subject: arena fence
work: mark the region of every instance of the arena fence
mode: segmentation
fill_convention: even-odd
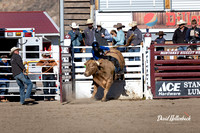
[[[200,58],[199,60],[200,51],[198,50],[193,50],[189,49],[186,51],[178,51],[177,48],[185,46],[186,47],[190,46],[195,47],[199,48],[200,44],[154,44],[150,46],[151,56],[151,87],[154,99],[155,98],[172,98],[193,97],[200,97],[200,71],[199,73],[200,67]],[[163,51],[156,51],[154,50],[158,47],[163,47],[166,49]]]
[[[151,70],[150,66],[151,68],[150,63],[151,65],[150,55],[150,51],[149,46],[144,46],[143,54],[144,58],[143,62],[144,64],[144,97],[147,99],[152,99],[153,97],[152,98],[151,87],[150,89],[151,85],[151,80],[150,73],[151,75],[150,71],[151,73],[150,69]]]
[[[59,74],[60,80],[59,78],[60,84],[60,101],[62,102],[69,101],[72,97],[73,99],[73,94],[75,86],[74,81],[74,73],[75,75],[74,69],[74,65],[73,61],[74,59],[72,55],[70,46],[59,46]]]
[[[52,67],[54,69],[54,73],[47,73],[49,72],[42,73],[42,70],[41,72],[43,66],[36,66],[36,63],[40,60],[39,58],[35,58],[23,59],[22,53],[20,51],[20,55],[21,55],[26,68],[28,71],[28,76],[31,80],[33,84],[33,88],[32,91],[31,96],[35,97],[39,97],[43,98],[45,96],[51,96],[58,100],[59,98],[60,93],[59,88],[60,85],[59,80],[59,71],[58,73],[59,60],[57,59],[55,59],[57,65]],[[0,72],[0,75],[9,75],[10,77],[10,78],[6,80],[2,79],[0,81],[1,84],[7,83],[9,86],[7,87],[3,86],[3,88],[1,85],[0,90],[6,89],[6,93],[5,94],[1,94],[0,96],[11,97],[15,97],[20,96],[19,93],[19,87],[16,82],[16,81],[13,77],[11,72],[7,73],[4,73]],[[48,74],[53,74],[55,77],[55,79],[51,80],[45,80],[43,79],[43,75],[50,75]],[[47,82],[50,83],[54,82],[55,84],[54,86],[48,87],[43,87],[43,82]],[[9,52],[11,51],[0,51],[0,54],[3,55],[9,55]],[[33,51],[28,51],[29,54],[39,53],[41,54],[45,52]],[[11,66],[9,65],[10,66],[0,66],[0,69],[5,68],[11,68]],[[49,93],[50,94],[44,94],[43,90],[46,89],[47,89]],[[55,90],[55,93],[51,94],[50,91],[51,89]],[[48,51],[52,54],[59,54],[59,51],[56,52],[58,53],[53,53],[52,51]],[[10,57],[6,59],[6,61],[7,59],[10,65],[10,63]],[[1,61],[5,60],[4,58],[1,58]]]
[[[129,46],[131,47],[126,47],[126,52],[122,52],[123,57],[124,55],[125,63],[125,67],[126,65],[124,76],[125,88],[131,97],[134,94],[138,95],[136,96],[142,98],[143,96],[143,55],[142,50],[143,52],[142,46],[134,46],[136,47]],[[74,57],[75,61],[74,60],[75,68],[75,94],[76,98],[90,98],[93,91],[92,84],[92,76],[88,77],[86,77],[82,74],[85,72],[84,63],[92,57],[92,53],[91,52],[89,53],[84,52],[82,53],[74,53]],[[82,49],[82,51],[91,51],[92,47],[88,46],[86,47],[74,47],[74,49]],[[130,48],[139,48],[141,49],[137,52],[127,52],[128,49],[132,49]],[[135,57],[137,57],[139,58],[138,62]],[[118,81],[116,82],[121,82],[122,85],[123,83],[122,81]],[[77,60],[78,58],[78,62]]]

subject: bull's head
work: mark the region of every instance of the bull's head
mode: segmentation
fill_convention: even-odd
[[[93,60],[89,60],[84,64],[86,67],[86,69],[84,73],[85,76],[88,77],[94,74],[98,71],[98,65],[99,65],[97,61]]]

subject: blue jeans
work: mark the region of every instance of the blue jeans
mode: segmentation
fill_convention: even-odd
[[[178,46],[178,51],[186,51],[187,50],[187,46],[180,46],[179,48]]]
[[[130,52],[140,52],[140,47],[134,47],[136,48],[131,48],[127,51]],[[140,60],[140,57],[131,57],[130,56],[129,61],[135,61],[133,60],[138,61]]]
[[[124,47],[118,47],[117,50],[119,50],[121,52],[125,52],[126,50],[126,48]]]
[[[28,76],[27,76],[22,73],[21,73],[17,75],[13,78],[17,80],[16,81],[19,86],[20,90],[19,89],[20,93],[20,103],[23,104],[24,104],[24,100],[28,98],[30,98],[31,93],[33,85],[31,81]],[[24,84],[28,85],[27,86],[27,90],[25,95],[25,88]]]
[[[180,46],[179,48],[178,46],[178,51],[187,51],[187,46]],[[183,58],[185,56],[181,55],[179,56],[177,57],[179,58]]]
[[[9,82],[0,82],[0,88],[8,88],[9,86]],[[9,91],[7,89],[0,89],[0,95],[4,95]]]
[[[86,48],[85,54],[86,53],[92,53],[91,50],[92,52],[92,48]],[[92,58],[86,58],[86,60],[90,60]]]
[[[55,75],[53,74],[49,74],[47,75],[43,75],[43,80],[50,80],[55,80]],[[56,87],[56,86],[55,82],[46,82],[44,81],[43,83],[43,87]],[[50,93],[49,92],[49,90],[47,89],[43,89],[44,94],[51,94],[56,94],[56,89],[50,89]],[[50,97],[46,97],[44,98],[48,98]]]

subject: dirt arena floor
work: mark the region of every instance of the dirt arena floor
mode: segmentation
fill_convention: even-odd
[[[76,100],[70,102],[62,104],[57,101],[53,102],[45,102],[41,101],[39,104],[22,106],[17,102],[0,103],[0,133],[200,133],[200,99],[194,98],[192,99],[179,99],[171,100],[167,99],[161,100],[131,100],[112,100],[105,103],[88,99]],[[172,115],[183,117],[189,121],[184,121],[179,119],[178,118],[176,122],[174,119],[164,119],[158,119],[158,117],[167,118],[168,116],[172,117]]]

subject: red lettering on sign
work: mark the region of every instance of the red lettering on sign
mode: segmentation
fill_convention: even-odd
[[[192,15],[191,20],[196,19],[197,23],[198,21],[197,16],[193,16]]]
[[[158,15],[158,20],[156,20],[156,22],[158,21],[157,25],[161,25],[158,27],[162,27],[163,25],[167,26],[172,27],[176,26],[177,22],[181,20],[187,21],[186,22],[189,27],[191,25],[191,21],[194,19],[198,20],[197,21],[197,24],[200,25],[200,12],[167,12],[165,13],[159,13],[162,15]],[[156,16],[155,13],[147,13],[144,18],[144,24],[150,23],[155,22],[155,20],[153,21],[153,16]],[[163,22],[164,19],[167,22]],[[149,14],[153,15],[151,16],[151,18]],[[167,18],[162,18],[164,17],[165,17]],[[160,16],[161,18],[159,18]]]
[[[177,13],[177,21],[184,20],[185,22],[185,12],[180,12],[182,13]]]
[[[166,12],[167,19],[165,20],[167,20],[166,25],[167,26],[171,26],[175,25],[175,13]]]
[[[166,17],[166,26],[172,26],[176,25],[176,22],[182,20],[186,21],[187,23],[187,25],[191,25],[191,21],[194,19],[196,19],[198,23],[199,26],[200,24],[200,16],[195,15],[191,16],[191,12],[180,12],[176,13],[172,12],[167,12],[166,15],[167,19]]]
[[[200,16],[198,16],[198,25],[200,25]]]
[[[187,14],[187,23],[188,21],[187,25],[191,25],[190,18],[190,12],[185,13]]]
[[[185,12],[182,12],[182,20],[186,21],[185,14]]]

